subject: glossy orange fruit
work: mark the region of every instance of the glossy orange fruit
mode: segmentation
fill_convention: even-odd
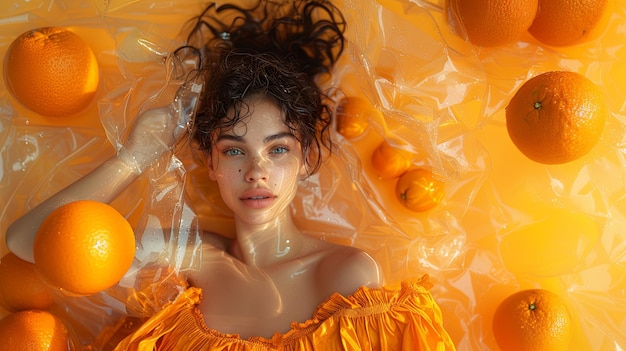
[[[9,251],[0,261],[0,293],[2,305],[9,311],[15,311],[35,309],[45,310],[49,308],[53,305],[54,301],[53,291],[41,278],[37,273],[33,264],[23,260]]]
[[[504,45],[518,40],[528,29],[531,25],[537,12],[538,6],[538,0],[449,0],[450,9],[455,13],[466,33],[470,42],[476,45],[487,47],[492,47]]]
[[[45,219],[36,235],[34,245],[34,256],[36,269],[41,273],[42,277],[52,285],[70,293],[81,295],[89,295],[111,287],[123,277],[132,264],[135,252],[135,241],[132,227],[124,217],[115,209],[107,204],[95,201],[83,200],[67,204],[56,209]]]
[[[608,110],[599,87],[582,75],[574,72],[554,71],[541,74],[525,82],[511,100],[506,108],[506,123],[510,138],[520,151],[532,160],[546,164],[558,164],[573,161],[588,153],[598,142],[604,129],[608,114]]]
[[[422,212],[430,210],[440,204],[443,199],[445,194],[443,182],[433,177],[432,171],[420,168],[413,169],[403,174],[398,180],[396,186],[396,194],[399,201],[408,209],[417,212]]]
[[[5,58],[4,74],[8,89],[22,104],[31,110],[42,115],[56,117],[73,115],[87,108],[93,102],[99,83],[99,70],[97,61],[93,52],[86,42],[77,35],[66,29],[55,27],[44,27],[25,32],[14,40],[8,49]]]
[[[496,341],[502,350],[511,351],[564,351],[568,350],[572,335],[572,323],[570,314],[566,304],[558,295],[543,289],[531,289],[517,292],[511,295],[501,302],[494,315],[493,322],[493,330]]]
[[[336,111],[336,126],[338,133],[349,139],[353,139],[363,134],[369,128],[369,123],[370,115],[375,114],[381,114],[368,101],[363,98],[356,96],[352,96],[341,99],[338,103]]]
[[[0,339],[2,343],[0,347],[3,351],[67,351],[72,349],[72,342],[69,336],[68,330],[64,323],[57,317],[47,311],[28,310],[11,313],[0,320]]]
[[[529,29],[530,33],[541,42],[553,46],[567,46],[577,44],[595,38],[605,26],[611,13],[610,8],[610,0],[539,0],[539,9],[537,15]]]
[[[373,152],[371,158],[372,165],[378,176],[382,179],[390,179],[398,177],[408,170],[411,166],[412,163],[411,158],[411,153],[405,150],[391,146],[387,141],[383,140]]]

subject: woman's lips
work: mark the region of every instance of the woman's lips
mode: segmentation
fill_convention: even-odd
[[[269,190],[265,189],[257,188],[256,188],[245,191],[240,198],[240,199],[245,206],[250,208],[257,209],[264,208],[272,204],[276,197]]]

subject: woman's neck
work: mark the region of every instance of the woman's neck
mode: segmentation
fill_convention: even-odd
[[[237,237],[232,249],[233,255],[245,263],[262,267],[270,266],[285,260],[293,258],[299,252],[303,245],[303,235],[293,222],[291,215],[287,210],[283,215],[279,216],[272,222],[261,225],[254,225],[236,220],[236,231]]]

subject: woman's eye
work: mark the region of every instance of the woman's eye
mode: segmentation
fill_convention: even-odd
[[[288,152],[290,150],[287,147],[283,146],[280,146],[273,148],[271,151],[272,154],[283,154]]]
[[[223,149],[223,154],[227,156],[235,156],[242,155],[243,153],[240,149],[234,148],[229,148],[224,150]]]

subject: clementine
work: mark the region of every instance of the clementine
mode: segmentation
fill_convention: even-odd
[[[408,209],[417,212],[423,212],[429,210],[440,204],[444,196],[444,183],[434,178],[431,171],[419,168],[408,171],[399,177],[396,186],[396,194],[399,201]]]
[[[81,200],[64,205],[56,209],[44,220],[37,233],[34,243],[34,253],[35,267],[49,284],[71,293],[81,295],[89,295],[111,287],[119,281],[131,266],[135,252],[135,241],[132,227],[124,217],[110,205],[95,201]]]
[[[6,53],[4,73],[8,89],[23,105],[33,111],[42,115],[56,117],[73,115],[85,109],[94,99],[99,83],[99,70],[96,58],[90,47],[79,36],[64,28],[52,27],[45,27],[27,31],[13,41]]]
[[[2,340],[2,351],[67,351],[72,349],[72,342],[69,335],[68,330],[62,320],[47,311],[27,310],[9,314],[0,320],[0,340]]]
[[[449,0],[449,5],[452,13],[456,15],[467,35],[470,42],[476,45],[487,47],[492,47],[504,45],[518,40],[528,29],[531,25],[537,12],[538,6],[538,0],[516,0],[512,1],[494,0]]]
[[[363,98],[356,96],[351,96],[340,100],[337,107],[336,114],[337,121],[336,126],[338,133],[349,139],[353,139],[363,134],[369,126],[368,117],[370,114],[381,113],[375,109]]]
[[[610,0],[539,0],[539,10],[532,24],[529,28],[529,32],[538,40],[543,43],[553,46],[567,46],[581,43],[594,38],[605,26],[611,13],[609,3]]]
[[[497,343],[502,350],[511,351],[567,351],[572,335],[572,326],[571,317],[565,302],[556,294],[543,289],[530,289],[514,293],[501,302],[495,312],[493,319],[493,332]]]
[[[601,92],[595,84],[581,74],[564,71],[554,71],[541,74],[525,82],[513,97],[506,108],[506,123],[509,136],[518,149],[531,160],[546,164],[558,164],[573,161],[588,153],[600,139],[607,119],[608,111]]]
[[[54,302],[54,297],[51,289],[41,278],[37,273],[33,264],[21,259],[14,254],[9,252],[0,261],[0,293],[2,304],[5,308],[11,311],[15,311],[35,309],[44,310],[50,308]]]
[[[387,141],[383,140],[373,152],[371,157],[371,161],[374,168],[378,175],[382,179],[389,179],[398,177],[410,168],[411,164],[411,153],[407,151],[391,146]]]

